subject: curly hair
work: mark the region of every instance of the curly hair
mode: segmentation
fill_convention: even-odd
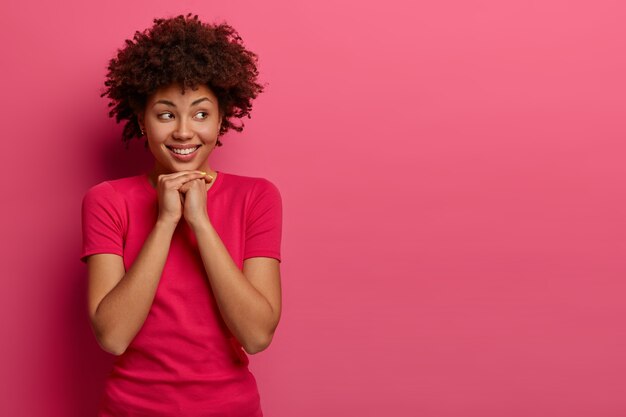
[[[265,87],[257,83],[257,55],[244,47],[242,39],[232,27],[224,22],[212,25],[201,22],[196,15],[189,14],[166,19],[156,18],[152,27],[141,32],[136,30],[133,40],[125,40],[126,46],[118,51],[117,56],[110,60],[105,83],[106,89],[99,97],[107,96],[110,100],[108,106],[113,107],[109,112],[109,117],[115,117],[117,123],[126,120],[121,139],[127,146],[132,138],[142,136],[137,115],[144,111],[148,97],[160,88],[176,83],[181,84],[183,92],[189,87],[195,89],[198,84],[204,84],[217,96],[220,115],[224,116],[217,138],[231,129],[241,132],[244,126],[243,120],[240,126],[234,125],[230,118],[251,117],[252,101]],[[223,146],[218,138],[216,146]]]

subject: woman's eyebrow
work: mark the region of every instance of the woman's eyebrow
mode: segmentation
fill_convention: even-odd
[[[153,106],[159,103],[165,104],[172,107],[176,107],[176,105],[172,102],[168,100],[162,99],[160,99],[153,104]],[[202,98],[196,100],[190,105],[194,106],[205,100],[212,102],[213,101],[206,97],[202,97]]]

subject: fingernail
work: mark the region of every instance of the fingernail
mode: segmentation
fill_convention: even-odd
[[[199,172],[203,175],[207,175],[207,173],[203,171],[201,171]]]

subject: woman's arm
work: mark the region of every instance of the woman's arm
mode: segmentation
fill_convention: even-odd
[[[121,355],[142,327],[150,310],[165,264],[174,232],[182,214],[182,199],[179,189],[188,181],[204,177],[206,173],[199,171],[183,171],[165,175],[159,175],[157,185],[159,213],[156,223],[144,243],[131,267],[125,273],[122,257],[118,255],[108,254],[93,255],[88,258],[89,284],[89,315],[95,335],[103,349],[116,355]]]
[[[116,355],[121,355],[126,349],[143,325],[151,307],[166,260],[173,235],[177,225],[173,222],[159,219],[148,236],[134,262],[127,272],[120,278],[115,278],[111,272],[112,267],[106,257],[100,257],[93,255],[88,258],[90,282],[89,297],[89,310],[92,327],[100,345],[107,351]]]
[[[243,271],[239,270],[210,221],[207,211],[207,186],[204,181],[197,179],[185,183],[180,189],[183,199],[183,215],[196,236],[201,258],[222,317],[231,332],[248,353],[252,354],[262,351],[270,345],[280,318],[280,271],[278,259],[262,257],[249,258],[244,261]]]
[[[280,318],[280,274],[278,259],[260,257],[245,259],[244,264],[244,272],[240,271],[209,220],[205,220],[195,225],[190,225],[196,236],[201,257],[220,312],[229,329],[249,355],[260,352],[269,346]]]

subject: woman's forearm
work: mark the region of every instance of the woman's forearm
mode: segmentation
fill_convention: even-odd
[[[176,223],[158,220],[155,224],[132,265],[119,282],[100,302],[95,315],[96,331],[102,345],[107,347],[110,352],[118,355],[122,354],[141,328],[147,317],[157,289],[167,257],[174,232],[176,228]]]
[[[273,329],[275,328],[271,304],[250,282],[234,262],[223,242],[209,221],[204,221],[199,224],[192,226],[196,236],[201,257],[214,295],[222,317],[230,330],[248,353],[256,353],[266,348],[270,343]]]

